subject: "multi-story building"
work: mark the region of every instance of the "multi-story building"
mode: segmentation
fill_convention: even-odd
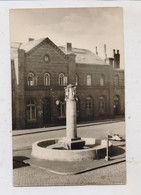
[[[67,43],[66,46],[56,46],[48,37],[43,39],[37,40],[29,39],[28,43],[11,43],[12,82],[12,105],[13,129],[35,128],[58,124],[62,124],[65,120],[65,96],[64,87],[68,84],[74,84],[77,88],[77,95],[78,99],[77,104],[77,115],[78,121],[82,121],[95,120],[101,118],[109,118],[124,115],[124,70],[120,70],[120,55],[118,49],[117,52],[113,49],[113,57],[103,60],[97,55],[88,50],[84,49],[72,48],[72,43]]]

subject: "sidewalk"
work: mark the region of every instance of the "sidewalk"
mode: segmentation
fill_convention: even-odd
[[[17,130],[13,130],[12,132],[12,136],[19,136],[28,134],[32,134],[45,132],[54,131],[63,130],[67,127],[65,126],[52,126],[54,127],[50,127],[46,128],[48,127],[42,128],[31,129]],[[101,120],[97,121],[96,121],[84,123],[83,122],[79,124],[77,124],[77,128],[88,126],[98,125],[105,124],[120,122],[126,120],[123,118],[116,118],[114,119],[107,119],[100,121]]]

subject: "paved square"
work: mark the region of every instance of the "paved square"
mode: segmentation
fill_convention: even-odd
[[[126,180],[126,175],[125,154],[125,142],[113,142],[114,144],[119,146],[120,151],[115,151],[115,155],[111,161],[107,162],[104,160],[94,161],[94,163],[89,161],[85,163],[84,162],[76,163],[62,163],[58,162],[52,163],[48,162],[48,166],[44,163],[40,164],[30,159],[31,145],[36,141],[42,139],[46,137],[61,137],[65,135],[65,131],[64,127],[59,127],[59,130],[56,131],[54,126],[54,128],[50,128],[37,130],[29,130],[23,131],[22,135],[16,134],[14,131],[13,142],[13,149],[14,163],[13,178],[13,182],[15,186],[32,186],[63,185],[79,185],[112,184],[125,184]],[[118,133],[125,138],[125,133],[124,122],[118,122],[112,122],[94,125],[83,125],[78,127],[78,133],[80,136],[91,137],[103,138],[104,139],[107,132],[113,133]],[[57,172],[65,174],[66,170],[68,171],[66,175],[62,175],[56,174]],[[75,174],[77,173],[82,173],[75,175],[69,175],[71,174]],[[28,166],[28,162],[31,165],[35,166]],[[82,171],[84,168],[85,165],[85,171]],[[53,170],[54,173],[49,172]]]

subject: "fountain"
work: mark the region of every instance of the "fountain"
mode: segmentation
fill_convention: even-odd
[[[41,140],[35,143],[33,143],[32,148],[32,156],[39,159],[55,161],[79,161],[91,159],[92,160],[106,157],[107,140],[103,140],[94,138],[82,138],[77,136],[76,114],[76,103],[77,99],[76,94],[76,87],[75,87],[71,84],[65,88],[66,111],[66,137],[62,138],[56,138]],[[111,151],[112,143],[108,141],[108,146],[109,152]]]

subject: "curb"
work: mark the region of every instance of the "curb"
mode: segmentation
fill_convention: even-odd
[[[25,135],[34,134],[43,133],[53,131],[57,131],[66,129],[66,127],[62,127],[64,128],[51,129],[47,130],[48,129],[44,130],[31,132],[23,133],[16,134],[14,135],[15,134],[12,135],[13,137]],[[125,121],[123,120],[118,120],[116,121],[109,121],[94,123],[83,124],[85,125],[81,124],[77,125],[77,128],[85,127],[89,126],[98,125],[107,124],[121,122]],[[20,131],[22,131],[21,129]]]

